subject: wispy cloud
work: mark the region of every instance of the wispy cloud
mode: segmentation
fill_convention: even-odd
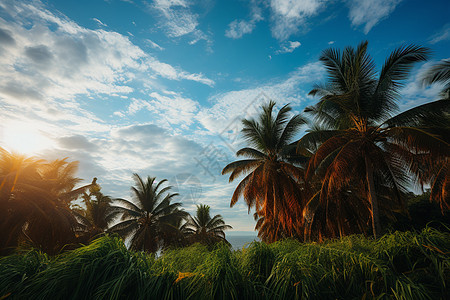
[[[216,83],[213,80],[206,77],[200,73],[189,73],[174,67],[172,65],[158,61],[155,58],[149,57],[147,61],[147,66],[162,77],[174,80],[190,80],[205,84],[211,86],[212,86]]]
[[[246,114],[252,115],[255,111],[267,98],[276,101],[279,106],[291,102],[294,106],[303,104],[306,105],[303,101],[311,100],[306,96],[308,91],[303,90],[301,87],[309,89],[312,82],[320,81],[324,75],[324,68],[320,62],[308,64],[298,68],[290,74],[286,79],[282,79],[272,83],[265,84],[261,84],[252,88],[227,92],[218,94],[208,100],[215,104],[210,108],[204,108],[199,111],[197,119],[210,134],[218,134],[222,132],[227,125],[238,117],[242,117]],[[233,126],[233,130],[240,130],[240,124]],[[244,111],[247,106],[248,110]]]
[[[230,38],[237,39],[242,38],[246,34],[251,33],[255,28],[257,23],[264,19],[262,15],[262,10],[259,6],[259,3],[255,0],[251,1],[251,15],[249,21],[243,20],[234,20],[229,24],[228,28],[225,33],[225,36]]]
[[[96,18],[92,18],[92,20],[96,22],[99,26],[106,27],[107,27],[107,25],[98,19]]]
[[[194,44],[201,40],[205,40],[209,49],[211,45],[211,41],[207,34],[205,34],[202,30],[198,29],[199,22],[198,21],[198,14],[192,12],[190,7],[192,3],[186,0],[154,0],[152,4],[148,4],[149,8],[157,11],[162,19],[159,25],[164,28],[168,36],[173,38],[177,38],[185,36],[189,36],[192,38],[190,44]]]
[[[276,53],[279,54],[287,53],[291,53],[297,48],[301,46],[301,43],[297,41],[288,41],[287,43],[283,43],[285,44],[280,48],[282,49],[277,50]]]
[[[435,44],[442,41],[449,40],[450,40],[450,23],[448,23],[444,25],[443,28],[436,33],[434,35],[430,37],[430,41],[428,41],[432,44]]]
[[[308,19],[309,18],[317,14],[322,7],[323,7],[326,0],[305,0],[301,1],[283,0],[271,0],[270,5],[272,12],[272,20],[273,24],[272,29],[272,33],[274,37],[280,40],[285,40],[293,34],[297,33],[300,27],[305,25]]]
[[[192,124],[195,119],[195,115],[199,108],[199,103],[196,101],[174,92],[166,92],[165,94],[156,92],[151,92],[147,100],[142,99],[132,98],[131,101],[126,110],[117,112],[116,115],[124,117],[125,115],[131,116],[142,110],[146,110],[155,113],[159,123],[164,124],[165,122],[168,126],[181,124],[183,126],[188,126]]]
[[[159,45],[151,40],[149,39],[144,40],[150,45],[150,47],[154,48],[155,49],[161,50],[161,51],[165,49]]]
[[[395,9],[402,0],[355,0],[346,2],[350,9],[349,13],[349,17],[352,23],[352,25],[356,27],[364,25],[364,33],[366,34],[377,24],[382,20],[388,17]]]

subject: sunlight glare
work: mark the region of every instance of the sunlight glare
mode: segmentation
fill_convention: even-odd
[[[50,140],[43,135],[37,130],[33,128],[33,124],[13,123],[4,128],[2,146],[3,147],[8,150],[14,152],[27,155],[33,155],[46,148],[50,146]]]

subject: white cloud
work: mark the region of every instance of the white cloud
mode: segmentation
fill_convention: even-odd
[[[156,49],[161,50],[161,51],[165,49],[159,45],[158,44],[154,42],[149,39],[144,40],[153,48]]]
[[[186,71],[179,70],[172,66],[166,63],[164,63],[150,57],[147,62],[148,67],[161,76],[173,80],[180,80],[185,79],[195,81],[211,86],[212,86],[216,83],[214,81],[206,77],[202,74],[195,74],[184,72]]]
[[[328,44],[331,45],[335,43],[335,41],[329,41]]]
[[[164,95],[153,91],[149,96],[150,100],[146,100],[133,98],[125,112],[119,112],[119,116],[125,114],[132,115],[144,109],[155,114],[160,120],[170,125],[177,125],[182,124],[187,126],[192,124],[195,118],[195,115],[199,108],[198,102],[188,98],[183,97],[177,93]]]
[[[251,33],[255,28],[257,22],[263,20],[262,11],[257,2],[254,0],[251,3],[251,16],[249,21],[241,20],[234,20],[229,24],[228,28],[225,33],[225,36],[230,38],[237,39],[242,38],[243,35]]]
[[[277,50],[276,53],[279,54],[287,53],[291,53],[297,48],[301,46],[301,43],[297,41],[288,41],[288,42],[284,44],[281,48],[282,49]]]
[[[96,18],[92,18],[93,22],[94,21],[99,25],[103,27],[107,27],[107,25],[98,19]]]
[[[324,68],[320,62],[314,62],[298,68],[290,74],[288,78],[277,82],[261,85],[248,89],[228,92],[215,95],[209,101],[215,104],[211,108],[201,109],[198,114],[197,120],[208,130],[210,134],[220,134],[227,126],[236,133],[240,130],[240,120],[236,127],[236,120],[254,114],[261,104],[271,99],[277,102],[278,106],[289,103],[293,105],[301,105],[307,99],[306,95],[308,91],[305,91],[300,87],[305,84],[307,85],[321,80],[324,75]],[[310,85],[305,87],[309,89]]]
[[[5,101],[15,103],[28,101],[41,102],[56,99],[73,100],[77,95],[110,94],[128,94],[134,90],[129,83],[136,80],[136,73],[142,77],[151,77],[156,75],[173,80],[192,80],[212,86],[214,82],[201,74],[192,74],[159,61],[131,42],[128,37],[115,32],[106,31],[101,29],[93,30],[82,27],[62,15],[56,15],[44,8],[40,2],[29,4],[13,1],[5,1],[0,4],[2,9],[10,16],[10,22],[0,18],[0,35],[2,55],[0,59],[0,95]]]
[[[386,18],[394,11],[397,6],[402,0],[355,0],[351,1],[346,1],[350,9],[349,16],[353,26],[359,26],[364,25],[364,33],[366,34],[378,23],[382,20]]]
[[[430,86],[424,86],[422,81],[426,72],[428,71],[430,67],[436,64],[436,61],[431,61],[423,64],[417,69],[414,71],[407,82],[405,82],[405,86],[401,88],[400,95],[402,96],[401,100],[399,104],[400,112],[431,101],[440,99],[439,94],[444,86],[439,83],[434,84]]]
[[[105,193],[117,197],[128,197],[127,191],[132,184],[131,175],[136,172],[143,176],[156,176],[159,180],[170,177],[188,170],[200,176],[200,170],[194,159],[202,151],[202,147],[197,143],[179,135],[174,135],[159,126],[151,124],[140,124],[136,125],[120,126],[113,128],[100,138],[94,138],[87,135],[75,134],[54,138],[55,143],[54,147],[43,152],[41,157],[52,159],[64,157],[80,161],[80,177],[89,181],[94,177],[98,177]]]
[[[227,30],[225,34],[225,36],[230,38],[237,39],[241,38],[244,35],[252,32],[256,26],[255,22],[249,21],[239,20],[241,21],[235,20],[229,24],[229,28]]]
[[[318,12],[323,6],[326,0],[304,0],[300,1],[290,0],[271,0],[270,5],[272,12],[272,19],[273,23],[272,29],[272,33],[274,37],[280,40],[284,40],[293,34],[297,33],[300,27],[305,25],[307,19],[317,14]]]
[[[154,0],[152,5],[149,5],[150,9],[153,9],[157,11],[162,19],[160,23],[163,28],[165,28],[166,32],[169,37],[177,38],[189,35],[193,38],[189,44],[194,44],[201,40],[206,40],[208,49],[210,49],[211,40],[209,38],[205,33],[198,28],[199,23],[198,20],[198,14],[193,13],[190,8],[192,2],[184,0]]]
[[[430,38],[430,42],[431,44],[435,44],[442,41],[450,40],[450,23],[446,23],[448,24],[445,24],[441,30],[440,30]]]

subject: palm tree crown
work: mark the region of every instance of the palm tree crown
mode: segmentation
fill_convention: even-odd
[[[197,206],[196,216],[193,217],[189,215],[187,218],[187,222],[182,226],[181,231],[190,239],[194,242],[200,242],[208,244],[211,244],[222,240],[225,241],[225,235],[224,231],[233,228],[229,225],[226,225],[221,215],[216,215],[211,218],[209,206],[201,204]]]
[[[145,182],[138,174],[133,174],[136,186],[132,187],[133,201],[129,201],[124,199],[116,199],[116,201],[124,206],[121,222],[110,228],[110,231],[117,233],[126,238],[131,236],[131,248],[144,251],[155,252],[166,245],[171,233],[175,233],[179,229],[172,225],[177,223],[177,220],[186,216],[186,212],[180,210],[181,203],[171,203],[172,199],[179,194],[169,194],[171,187],[162,187],[167,180],[163,180],[157,183],[155,177],[148,177]]]
[[[254,207],[257,214],[267,222],[275,222],[277,230],[292,233],[301,221],[301,199],[298,184],[303,172],[294,165],[301,163],[301,157],[295,154],[295,146],[291,144],[291,139],[297,134],[299,129],[306,121],[297,114],[289,118],[290,109],[289,105],[283,106],[274,117],[273,111],[276,103],[272,101],[264,105],[258,119],[244,119],[242,133],[245,140],[251,145],[236,152],[236,156],[248,156],[246,160],[239,160],[229,164],[223,169],[222,174],[231,173],[229,178],[230,182],[242,175],[247,174],[237,186],[231,200],[232,207],[242,195],[249,209]]]

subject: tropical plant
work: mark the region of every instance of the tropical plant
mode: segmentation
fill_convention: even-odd
[[[448,110],[449,101],[439,101],[428,103],[393,116],[398,109],[397,103],[400,97],[400,90],[414,63],[426,60],[430,51],[426,48],[412,45],[398,48],[392,52],[377,76],[374,62],[367,52],[368,42],[363,42],[355,49],[349,46],[342,52],[332,48],[324,51],[320,58],[326,68],[329,77],[327,85],[316,85],[309,95],[320,96],[320,101],[315,105],[304,110],[314,115],[316,120],[324,129],[311,131],[301,138],[297,146],[301,149],[319,145],[309,161],[307,179],[320,175],[321,183],[320,189],[316,195],[316,201],[311,201],[315,209],[322,209],[327,224],[336,223],[336,219],[330,219],[330,210],[332,206],[343,207],[348,203],[347,198],[335,195],[350,192],[354,205],[352,214],[363,220],[368,213],[371,219],[373,235],[378,238],[381,229],[380,214],[387,214],[394,209],[400,210],[405,207],[401,195],[409,181],[410,176],[420,175],[417,167],[421,158],[442,157],[449,154],[449,145],[441,137],[419,127],[421,119],[442,116],[442,111]],[[363,192],[362,197],[353,193],[355,186],[357,191]],[[343,218],[338,214],[333,214],[333,218]],[[306,209],[311,209],[307,204]]]
[[[1,164],[0,205],[3,216],[0,226],[3,231],[0,248],[4,249],[16,247],[21,240],[38,247],[47,253],[54,254],[60,251],[64,245],[75,242],[75,233],[78,223],[70,209],[70,202],[77,198],[82,192],[92,185],[87,185],[80,188],[74,188],[81,180],[74,176],[77,166],[77,162],[67,163],[66,159],[49,162],[10,153],[0,148]]]
[[[295,145],[290,144],[293,137],[298,133],[299,129],[306,122],[301,116],[295,115],[289,118],[290,106],[286,105],[279,110],[276,116],[272,115],[276,103],[271,101],[263,106],[257,120],[253,119],[244,119],[242,133],[245,140],[250,146],[239,150],[235,155],[248,157],[248,159],[235,161],[229,164],[223,169],[222,174],[231,173],[229,179],[230,183],[241,175],[246,175],[238,185],[231,199],[231,207],[235,204],[242,195],[249,209],[254,208],[259,217],[264,217],[264,222],[272,222],[277,229],[275,233],[282,232],[292,235],[296,233],[302,222],[301,214],[303,206],[301,192],[299,185],[303,177],[303,171],[297,167],[305,158],[295,154]],[[276,233],[274,239],[278,239]]]
[[[154,253],[158,250],[167,245],[173,235],[177,235],[178,229],[174,224],[178,223],[178,220],[185,217],[187,213],[180,209],[182,203],[170,203],[178,194],[176,193],[169,193],[171,187],[169,186],[162,188],[163,184],[168,180],[165,179],[157,183],[155,177],[148,176],[146,182],[137,174],[133,174],[136,186],[131,188],[132,192],[133,201],[129,201],[124,199],[115,199],[116,203],[123,204],[121,222],[111,227],[110,231],[116,233],[125,238],[130,238],[130,245],[132,249],[150,252]]]
[[[152,256],[127,250],[122,240],[112,236],[103,236],[80,248],[50,257],[35,249],[0,258],[0,297],[8,299],[147,299],[361,299],[447,299],[450,292],[450,233],[428,228],[421,231],[391,233],[375,241],[358,234],[322,243],[303,243],[290,239],[270,244],[255,241],[239,251],[234,251],[222,244],[212,251],[203,245],[197,244],[184,248],[169,250],[156,259]]]
[[[37,193],[36,182],[40,180],[39,167],[43,163],[35,158],[28,158],[22,155],[13,154],[0,147],[0,233],[0,253],[6,253],[17,246],[21,235],[22,229],[30,214],[35,208],[40,206],[41,201],[41,197],[36,197]]]
[[[60,160],[58,159],[41,165],[40,170],[40,179],[36,186],[41,192],[33,197],[43,197],[42,205],[31,213],[23,229],[24,234],[29,241],[35,246],[50,254],[57,254],[66,244],[71,244],[76,242],[76,232],[79,228],[79,224],[70,207],[72,201],[77,199],[87,190],[95,184],[94,182],[77,188],[75,187],[83,180],[74,176],[78,167],[78,161],[67,162],[67,158]]]
[[[85,243],[100,235],[105,234],[111,224],[122,212],[122,207],[112,206],[113,200],[111,197],[103,195],[99,188],[91,188],[89,194],[84,192],[82,197],[85,208],[77,207],[73,207],[72,210],[79,223],[80,230],[79,230],[78,234],[84,244]]]
[[[192,243],[198,242],[203,243],[209,245],[222,241],[226,241],[224,231],[233,228],[229,225],[226,225],[224,221],[222,216],[218,214],[211,218],[210,211],[210,206],[201,204],[197,206],[196,216],[192,217],[192,216],[188,214],[186,223],[182,226],[181,230]]]
[[[450,161],[447,155],[439,161],[435,159],[426,161],[425,164],[427,168],[422,181],[430,185],[431,187],[430,199],[436,201],[440,204],[442,213],[446,210],[450,209],[450,204],[448,200],[450,197]],[[444,99],[450,100],[450,59],[442,60],[442,61],[428,69],[423,78],[423,83],[427,85],[435,83],[439,83],[443,84],[443,88],[439,95]],[[447,143],[450,143],[450,111],[447,110],[443,112],[442,118],[437,120],[435,119],[424,119],[422,122],[422,126],[437,132]],[[436,130],[436,126],[438,126],[438,130]]]

